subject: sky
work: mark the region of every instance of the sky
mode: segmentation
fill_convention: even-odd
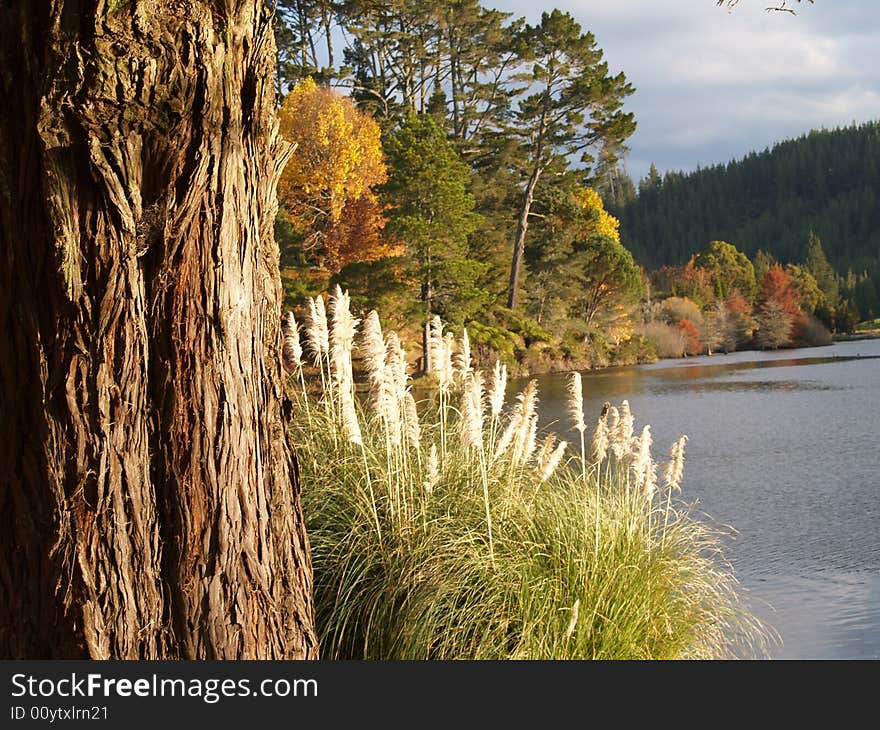
[[[797,14],[764,11],[775,0],[741,0],[732,12],[716,6],[715,0],[554,0],[546,5],[526,0],[485,0],[485,5],[526,17],[529,22],[538,22],[541,11],[557,7],[571,13],[584,29],[593,32],[613,74],[622,71],[637,89],[624,108],[635,113],[638,129],[629,141],[625,167],[636,182],[646,174],[652,161],[661,170],[690,170],[732,160],[817,128],[829,128],[880,119],[880,0],[816,0],[815,4],[789,2]]]

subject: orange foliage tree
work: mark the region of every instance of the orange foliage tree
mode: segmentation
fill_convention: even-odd
[[[278,188],[279,200],[286,216],[301,239],[306,261],[335,274],[352,262],[371,262],[400,253],[399,248],[381,235],[385,222],[383,209],[373,189],[387,180],[379,126],[370,116],[359,111],[350,100],[325,87],[320,87],[309,77],[297,85],[284,100],[280,113],[280,133],[296,147],[281,177]]]
[[[698,328],[694,323],[687,319],[680,320],[677,326],[682,332],[685,338],[685,350],[688,355],[697,355],[702,353],[703,349]]]
[[[770,301],[778,304],[790,327],[789,337],[797,341],[802,335],[808,319],[801,306],[801,296],[796,283],[787,271],[778,264],[774,264],[766,273],[762,281],[759,296],[761,302],[766,305]]]
[[[777,302],[782,308],[785,313],[793,317],[798,317],[802,314],[800,306],[800,297],[797,289],[787,272],[778,264],[774,264],[767,271],[761,283],[759,299],[762,304],[771,301]]]
[[[685,266],[665,266],[655,271],[651,275],[652,284],[658,291],[672,296],[685,297],[696,302],[701,306],[708,306],[715,298],[711,273],[705,269],[694,267],[692,259]]]
[[[741,294],[738,289],[734,289],[729,295],[725,301],[725,305],[728,311],[735,314],[751,315],[753,310],[752,306]]]

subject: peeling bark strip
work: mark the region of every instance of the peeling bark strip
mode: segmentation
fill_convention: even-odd
[[[273,232],[276,184],[281,165],[272,83],[275,41],[263,0],[5,0],[0,5],[0,87],[5,108],[0,117],[0,540],[0,656],[11,657],[177,658],[309,658],[317,655],[309,552],[299,501],[299,480],[282,410],[280,281]]]

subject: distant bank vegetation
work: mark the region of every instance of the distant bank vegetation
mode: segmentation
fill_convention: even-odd
[[[814,134],[737,163],[686,174],[652,172],[636,187],[621,169],[620,158],[636,122],[623,106],[634,90],[623,74],[611,74],[594,37],[565,12],[548,10],[535,25],[472,1],[461,4],[362,3],[279,3],[276,26],[281,134],[296,146],[281,177],[276,231],[288,304],[303,316],[302,302],[338,284],[355,292],[352,305],[362,315],[374,307],[382,311],[409,347],[418,370],[431,371],[428,325],[438,315],[458,334],[467,325],[476,362],[489,365],[498,357],[516,374],[633,363],[700,353],[821,343],[880,313],[876,291],[877,253],[877,125]],[[830,264],[818,236],[830,246]],[[344,47],[333,46],[341,28]]]

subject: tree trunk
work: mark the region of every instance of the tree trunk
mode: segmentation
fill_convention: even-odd
[[[534,192],[543,169],[536,165],[528,182],[519,215],[510,273],[507,305],[509,309],[516,310],[518,306],[518,293],[522,262],[531,208],[534,198]]]
[[[430,272],[428,278],[422,286],[422,302],[424,307],[425,319],[423,330],[423,374],[427,375],[431,374],[434,364],[431,357],[431,326],[432,312]]]
[[[316,656],[310,557],[300,506],[298,473],[285,423],[287,408],[280,368],[281,290],[273,228],[282,146],[277,138],[273,88],[274,40],[263,0],[116,0],[15,1],[0,5],[0,85],[7,110],[0,118],[0,426],[0,655],[4,658],[310,658]]]

